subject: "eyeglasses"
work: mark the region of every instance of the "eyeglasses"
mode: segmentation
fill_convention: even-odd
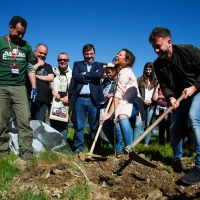
[[[65,62],[69,62],[71,60],[67,59],[58,59],[58,62],[64,61]]]

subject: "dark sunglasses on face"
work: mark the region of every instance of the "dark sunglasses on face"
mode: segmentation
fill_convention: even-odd
[[[64,61],[65,62],[69,62],[69,59],[58,59],[58,62]]]

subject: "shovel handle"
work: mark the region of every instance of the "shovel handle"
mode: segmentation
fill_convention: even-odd
[[[98,138],[101,130],[102,128],[102,124],[99,125],[99,126],[96,134],[92,145],[90,150],[89,154],[92,154],[94,150],[94,148],[96,144]],[[113,98],[112,96],[109,100],[108,104],[104,113],[104,115],[107,114],[108,111],[112,102]]]
[[[159,118],[144,131],[143,134],[141,134],[139,138],[138,138],[130,145],[129,145],[126,147],[124,148],[129,152],[131,152],[134,147],[143,140],[148,133],[163,120],[174,108],[173,106],[170,106]],[[180,102],[184,99],[185,95],[185,93],[184,93],[176,100],[179,102]]]

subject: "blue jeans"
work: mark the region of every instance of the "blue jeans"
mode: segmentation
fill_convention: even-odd
[[[42,102],[33,102],[29,101],[29,105],[31,113],[31,119],[35,120],[39,120],[44,122],[45,121],[45,117],[47,106],[47,104]]]
[[[114,148],[115,143],[114,140],[114,125],[115,125],[113,120],[107,119],[104,123],[102,127],[102,129],[108,140]],[[121,130],[118,122],[115,127],[116,141],[116,151],[117,153],[121,153],[122,151],[122,137]]]
[[[90,130],[91,140],[92,142],[95,137],[99,124],[99,106],[95,104],[91,98],[88,98],[78,97],[74,105],[74,110],[73,110],[76,121],[75,131],[73,140],[74,146],[75,148],[80,150],[83,151],[84,149],[84,130],[87,117],[87,113],[88,115],[88,121]],[[100,145],[100,139],[98,139],[94,151],[96,151],[99,149]]]
[[[134,119],[135,117],[135,121],[133,133],[133,141],[135,141],[140,135],[142,125],[142,121],[140,116],[139,115],[135,115]]]
[[[130,123],[129,118],[127,115],[126,118],[123,119],[118,122],[120,126],[122,135],[124,141],[125,147],[131,144],[132,144],[132,128]],[[138,113],[138,108],[136,104],[134,102],[133,104],[131,116],[132,117]]]
[[[145,131],[152,123],[152,121],[154,117],[155,112],[154,114],[154,109],[151,108],[151,106],[144,106],[146,114],[145,127]],[[152,133],[152,131],[149,133],[148,133],[144,140],[144,144],[148,144],[150,139],[150,137]]]
[[[176,110],[172,112],[171,117],[170,130],[170,134],[171,144],[173,149],[174,155],[174,160],[177,160],[181,158],[183,153],[182,144],[183,146],[183,132],[187,123],[188,115],[190,121],[194,136],[194,138],[196,149],[196,155],[195,164],[199,169],[200,167],[200,92],[199,92],[194,95],[181,102],[179,107]]]

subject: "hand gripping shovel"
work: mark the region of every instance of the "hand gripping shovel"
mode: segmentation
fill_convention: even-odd
[[[102,124],[99,125],[99,126],[96,134],[92,145],[89,153],[85,154],[81,152],[80,151],[79,156],[80,160],[85,161],[83,160],[87,161],[94,160],[102,161],[106,161],[107,159],[106,157],[98,156],[100,155],[95,155],[93,154],[94,148],[96,144],[98,138],[102,128]],[[107,114],[108,111],[112,102],[113,98],[111,97],[109,100],[109,101],[104,114]]]
[[[118,174],[131,163],[132,160],[139,163],[152,168],[156,168],[157,166],[141,157],[133,150],[136,145],[141,142],[150,131],[156,126],[172,111],[174,107],[172,106],[171,106],[150,126],[145,130],[141,136],[130,145],[129,145],[125,147],[125,151],[129,153],[129,159],[122,165],[120,169],[113,173]],[[176,101],[181,102],[184,98],[185,94],[183,93],[180,98]]]

